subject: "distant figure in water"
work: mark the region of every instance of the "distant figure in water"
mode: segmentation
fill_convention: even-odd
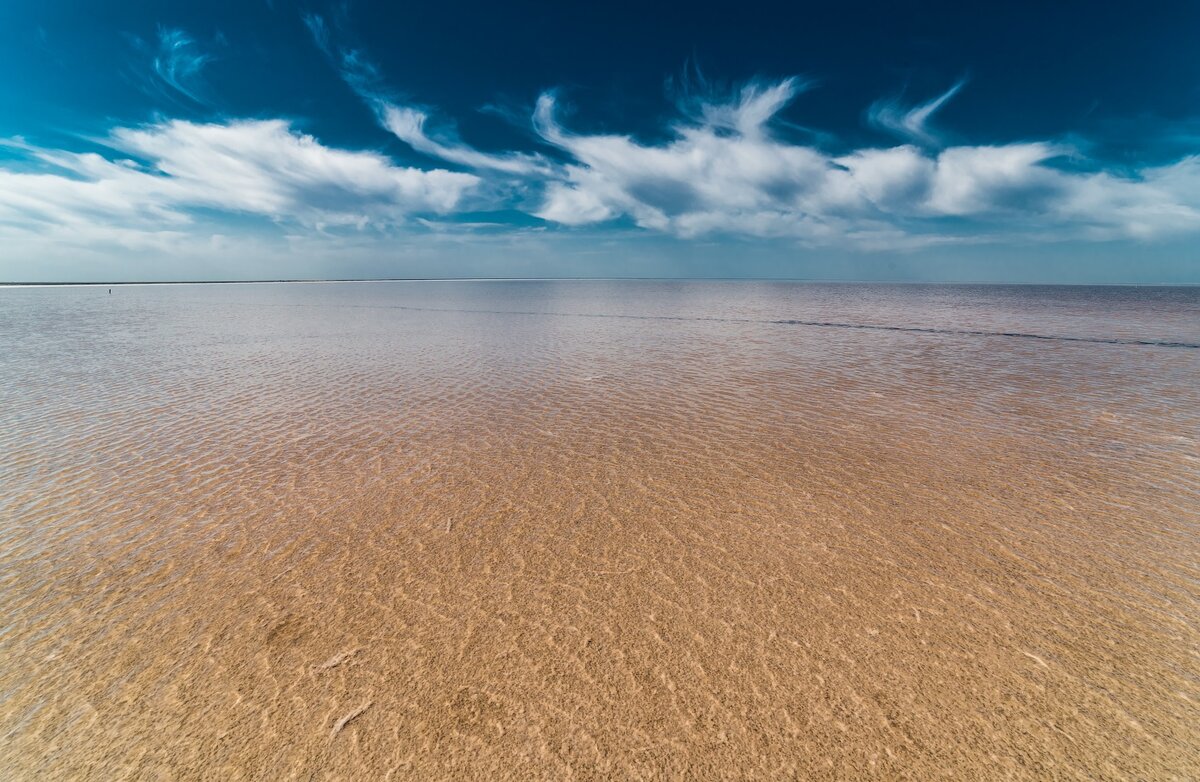
[[[108,294],[111,295],[111,289],[108,289]]]

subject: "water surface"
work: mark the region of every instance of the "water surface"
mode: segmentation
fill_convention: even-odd
[[[876,778],[1183,779],[1200,777],[1198,530],[1200,518],[1200,288],[1108,288],[591,281],[132,286],[0,289],[0,763],[8,778]]]

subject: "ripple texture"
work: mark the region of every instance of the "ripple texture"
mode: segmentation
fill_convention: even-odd
[[[582,282],[137,287],[0,290],[0,765],[9,779],[1200,779],[1200,566],[1200,289],[1055,289]]]

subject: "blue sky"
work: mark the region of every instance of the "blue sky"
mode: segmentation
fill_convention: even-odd
[[[710,276],[1076,282],[1200,282],[1200,3],[971,3],[712,4],[351,3],[172,3],[115,1],[106,4],[50,2],[0,6],[0,278],[4,280],[65,280],[513,276]]]

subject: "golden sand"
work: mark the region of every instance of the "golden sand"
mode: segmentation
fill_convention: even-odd
[[[1197,399],[1197,351],[900,335],[877,347],[879,336],[686,323],[644,339],[644,324],[579,325],[520,335],[504,353],[488,340],[496,324],[458,324],[452,341],[378,324],[350,353],[265,341],[207,356],[202,344],[183,357],[145,349],[108,373],[44,380],[38,402],[7,427],[6,523],[0,538],[0,768],[4,779],[1200,779],[1200,764]],[[81,388],[87,392],[54,395],[53,381]]]

